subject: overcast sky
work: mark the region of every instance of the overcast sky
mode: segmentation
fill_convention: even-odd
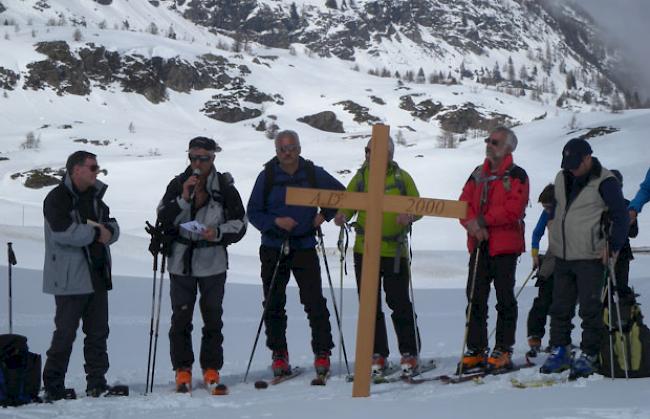
[[[605,30],[611,41],[615,42],[623,49],[626,56],[634,66],[634,81],[640,93],[644,93],[646,97],[650,97],[650,0],[574,0],[590,13],[594,18]]]

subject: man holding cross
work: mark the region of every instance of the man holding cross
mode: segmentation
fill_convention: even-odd
[[[286,337],[287,319],[285,308],[286,300],[285,291],[292,271],[300,290],[300,300],[308,317],[312,333],[311,345],[315,356],[314,366],[318,374],[325,374],[329,371],[331,350],[334,346],[332,338],[326,299],[323,297],[319,262],[316,247],[315,233],[322,223],[335,217],[336,210],[320,208],[290,205],[285,203],[287,186],[344,190],[344,186],[322,168],[300,157],[301,148],[297,132],[287,130],[279,133],[275,139],[276,157],[265,164],[265,169],[259,174],[250,197],[247,209],[250,221],[262,234],[262,243],[260,247],[261,274],[265,299],[263,303],[266,310],[264,318],[268,349],[272,350],[272,368],[275,376],[291,373]]]
[[[517,303],[514,293],[516,262],[519,255],[525,250],[524,237],[524,215],[529,196],[529,185],[526,171],[513,163],[512,153],[517,147],[517,138],[511,129],[504,127],[497,127],[486,140],[486,158],[483,164],[476,168],[467,181],[459,199],[468,203],[467,216],[460,221],[467,231],[470,256],[467,290],[468,301],[467,348],[460,367],[464,370],[479,367],[486,367],[494,370],[512,368],[511,354],[514,343],[517,317]],[[497,312],[496,343],[491,355],[487,359],[488,338],[487,333],[488,299],[492,280],[495,287],[497,299]]]
[[[400,363],[405,374],[412,374],[417,371],[420,340],[415,320],[416,316],[409,294],[410,270],[408,258],[408,235],[411,223],[420,217],[408,214],[399,214],[387,212],[383,214],[380,256],[380,284],[382,276],[387,305],[392,311],[392,320],[398,340],[399,349],[402,356]],[[388,161],[385,184],[385,194],[418,197],[419,193],[411,176],[393,161],[394,151],[394,143],[389,136],[388,145]],[[354,260],[356,281],[359,288],[361,284],[361,270],[363,262],[364,244],[364,228],[366,224],[366,211],[358,211],[346,209],[339,211],[335,218],[336,225],[341,226],[357,213],[357,221],[353,223],[356,233],[354,249]],[[377,298],[377,304],[372,369],[373,375],[382,374],[386,368],[389,351],[384,313],[381,308],[381,298]],[[349,192],[368,192],[370,140],[365,148],[365,162],[347,186]],[[378,287],[379,297],[382,293]]]

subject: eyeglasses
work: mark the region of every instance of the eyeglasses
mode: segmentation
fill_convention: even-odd
[[[84,165],[84,167],[86,167],[92,172],[98,172],[100,168],[100,166],[96,164],[92,165]]]
[[[488,143],[491,144],[491,145],[496,147],[499,146],[501,143],[501,141],[494,139],[489,138],[485,138],[484,141],[487,145]]]
[[[365,147],[365,153],[367,154],[371,152],[371,148],[369,147]]]
[[[290,153],[299,150],[300,146],[295,144],[291,144],[287,145],[276,147],[276,151],[278,152],[285,153]]]
[[[212,158],[212,156],[206,155],[196,155],[188,154],[188,159],[192,162],[198,161],[204,163],[202,162],[207,162],[211,160]]]

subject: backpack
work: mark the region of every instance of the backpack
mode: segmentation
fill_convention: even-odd
[[[650,330],[643,322],[643,317],[640,308],[632,295],[628,298],[620,299],[619,303],[621,314],[623,335],[625,335],[625,343],[618,328],[617,313],[615,307],[612,313],[612,321],[614,328],[612,339],[614,346],[614,378],[625,378],[625,359],[626,357],[628,366],[628,376],[631,378],[650,377]],[[604,337],[600,353],[600,374],[611,378],[610,349],[610,340],[608,335]],[[609,307],[604,307],[603,314],[605,324],[609,329]],[[625,345],[625,357],[623,350]]]
[[[406,186],[403,179],[401,169],[397,163],[393,161],[389,163],[394,167],[394,173],[395,185],[399,191],[401,196],[407,196]],[[358,176],[356,187],[356,192],[364,192],[365,186],[365,168],[367,167],[367,163],[363,162],[365,163],[358,169],[356,176]]]
[[[264,204],[266,207],[267,202],[275,181],[275,167],[279,161],[276,156],[264,164],[265,181],[263,190]],[[304,169],[306,173],[306,177],[310,188],[317,188],[315,169],[314,163],[311,160],[300,158],[300,160],[304,161]]]
[[[3,407],[10,406],[16,406],[33,402],[38,400],[38,395],[41,385],[41,355],[29,352],[27,344],[27,338],[23,336],[14,334],[5,334],[0,336],[0,403]]]

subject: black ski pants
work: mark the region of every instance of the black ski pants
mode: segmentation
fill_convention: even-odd
[[[43,382],[46,389],[62,390],[65,386],[65,376],[80,320],[82,321],[82,330],[85,335],[84,342],[84,367],[87,383],[87,390],[106,386],[105,375],[109,367],[109,363],[107,351],[107,340],[109,335],[108,314],[108,294],[106,289],[89,294],[75,295],[55,295],[56,314],[54,319],[55,328],[43,372]]]
[[[518,310],[517,302],[514,293],[516,262],[519,254],[509,254],[490,256],[487,247],[481,247],[475,278],[475,286],[468,330],[467,347],[472,350],[484,350],[488,348],[487,322],[488,316],[488,303],[491,283],[494,282],[497,300],[496,308],[497,312],[496,337],[495,348],[510,350],[514,344]],[[475,261],[477,252],[471,254],[469,265],[469,272],[466,293],[469,303]]]
[[[536,284],[538,288],[538,295],[534,298],[533,303],[528,315],[527,324],[527,332],[529,337],[534,336],[542,339],[545,334],[545,328],[550,309],[552,303],[554,276],[552,275],[547,278],[539,277]]]
[[[262,245],[260,248],[261,276],[263,284],[264,298],[268,295],[268,300],[263,302],[263,306],[267,308],[264,319],[267,347],[273,351],[287,350],[286,331],[287,326],[286,303],[286,289],[292,272],[299,288],[300,301],[308,318],[312,334],[311,345],[314,353],[329,351],[334,347],[331,331],[327,302],[323,295],[319,260],[315,248],[299,249],[290,249],[289,255],[280,255],[280,249]],[[279,260],[277,275],[273,275]],[[272,281],[272,288],[269,296]]]
[[[617,289],[619,293],[619,297],[624,298],[633,298],[633,292],[629,285],[629,273],[630,259],[623,257],[616,259],[615,272],[617,284]]]
[[[385,318],[382,308],[381,299],[381,293],[382,283],[386,298],[386,303],[392,312],[391,316],[398,341],[399,350],[401,354],[418,355],[418,349],[420,345],[419,331],[417,331],[417,344],[416,340],[416,334],[415,315],[409,292],[409,267],[407,258],[400,258],[399,272],[394,272],[395,259],[391,257],[380,257],[380,265],[379,280],[374,343],[374,353],[389,357],[389,350]],[[363,261],[363,254],[354,253],[355,272],[358,292],[360,291],[361,283],[361,273]]]
[[[572,261],[556,258],[553,293],[551,309],[551,319],[550,342],[551,346],[565,346],[571,344],[572,319],[575,314],[576,303],[579,303],[579,315],[582,320],[582,337],[581,350],[590,356],[599,352],[601,342],[605,329],[602,316],[603,310],[601,295],[604,284],[604,267],[600,259],[590,260],[576,260]]]
[[[202,369],[212,368],[219,370],[223,365],[223,339],[222,329],[223,301],[225,289],[226,272],[217,275],[202,277],[171,275],[170,292],[172,311],[171,326],[169,332],[171,361],[174,369],[185,368],[191,368],[194,362],[194,356],[192,344],[193,314],[198,290],[201,294],[199,301],[199,306],[203,321],[202,335],[199,361]]]

